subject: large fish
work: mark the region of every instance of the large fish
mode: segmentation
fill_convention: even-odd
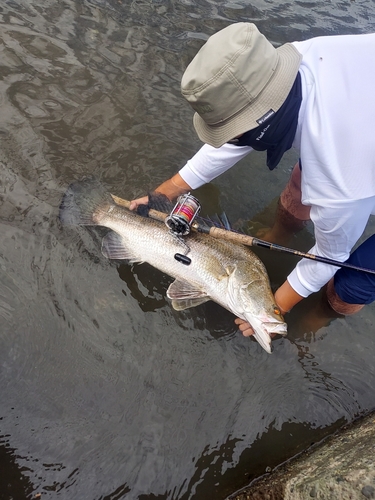
[[[241,318],[249,322],[255,332],[254,337],[267,352],[271,353],[271,334],[287,335],[286,325],[275,302],[264,265],[256,255],[247,247],[194,232],[184,238],[190,249],[188,256],[191,260],[190,265],[185,265],[174,258],[176,253],[184,254],[185,250],[184,246],[163,223],[137,214],[115,204],[110,194],[97,181],[87,180],[71,185],[63,197],[60,209],[60,218],[63,223],[78,225],[99,225],[112,229],[102,240],[102,252],[108,259],[125,259],[131,262],[146,262],[176,279],[168,288],[167,295],[171,300],[175,310],[182,310],[196,306],[210,300],[214,301]]]

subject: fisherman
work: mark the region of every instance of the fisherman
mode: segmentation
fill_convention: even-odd
[[[315,244],[309,252],[328,258],[375,269],[375,235],[370,238],[350,256],[350,252],[364,231],[370,215],[375,213],[375,146],[373,122],[375,114],[374,84],[375,80],[375,34],[332,36],[319,37],[300,42],[287,43],[276,48],[250,23],[240,22],[228,26],[210,37],[188,66],[182,78],[181,92],[195,111],[193,122],[199,138],[205,143],[177,174],[155,189],[171,200],[216,178],[253,150],[266,151],[268,168],[272,170],[278,165],[284,153],[292,147],[298,149],[300,159],[292,172],[291,177],[280,197],[274,225],[265,239],[276,241],[286,231],[300,230],[310,218],[315,229]],[[284,314],[304,298],[326,286],[326,293],[329,304],[339,314],[352,314],[375,299],[375,279],[373,275],[331,266],[314,261],[302,259],[275,293],[275,301]],[[242,320],[235,320],[244,335],[252,335],[251,327]],[[147,201],[147,196],[131,202],[132,209]]]

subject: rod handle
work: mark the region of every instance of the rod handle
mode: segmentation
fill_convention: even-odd
[[[164,222],[167,216],[167,214],[158,211],[150,208],[149,213],[149,217]],[[126,208],[129,209],[130,205],[130,201],[120,198],[112,194],[111,195],[115,203],[118,205]]]

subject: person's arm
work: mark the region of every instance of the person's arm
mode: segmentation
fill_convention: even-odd
[[[179,172],[182,178],[194,189],[195,189],[211,181],[229,169],[254,150],[248,146],[238,146],[226,143],[218,149],[206,144],[193,156]]]
[[[316,245],[309,252],[343,262],[347,259],[352,248],[363,232],[375,202],[374,197],[362,200],[344,203],[340,208],[333,208],[312,207],[311,216],[315,226]],[[337,267],[302,258],[288,278],[275,293],[275,301],[283,314],[287,313],[301,300],[324,286],[337,271]],[[239,317],[235,321],[244,336],[250,336],[254,333],[250,325]]]
[[[313,222],[316,244],[308,251],[310,253],[342,262],[347,260],[353,247],[361,236],[364,230],[375,203],[375,197],[360,200],[337,203],[335,208],[316,206],[312,206],[310,215]],[[306,259],[301,259],[287,279],[291,287],[300,295],[305,297],[321,289],[334,275],[338,267]]]
[[[219,148],[215,148],[205,144],[186,164],[179,172],[156,188],[155,191],[164,194],[171,200],[193,189],[196,189],[204,184],[209,182],[226,171],[252,151],[252,148],[245,146],[240,147],[230,144],[225,144]],[[130,208],[132,210],[136,209],[138,205],[147,203],[149,197],[145,196],[131,201]]]

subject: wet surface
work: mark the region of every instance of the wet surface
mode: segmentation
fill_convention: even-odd
[[[375,407],[374,332],[375,308],[372,304],[351,318],[332,318],[316,294],[295,308],[288,318],[289,337],[274,341],[274,354],[268,356],[258,344],[237,332],[231,314],[212,302],[184,312],[173,311],[165,294],[170,278],[149,266],[111,263],[101,256],[98,235],[83,229],[62,228],[57,218],[61,197],[68,183],[94,173],[111,192],[127,199],[143,194],[179,169],[200,145],[193,130],[191,111],[180,95],[179,82],[185,67],[208,36],[233,21],[253,21],[276,44],[326,34],[371,32],[375,27],[373,1],[294,2],[195,1],[89,1],[25,0],[0,3],[0,357],[2,396],[0,402],[0,498],[41,498],[113,499],[224,499],[228,494],[349,421]],[[207,213],[226,211],[232,221],[243,220],[251,231],[270,223],[277,198],[297,157],[289,152],[275,172],[267,172],[262,154],[254,154],[213,183],[195,192]],[[279,286],[295,262],[293,257],[271,254],[265,250],[258,253],[267,265],[273,287]],[[294,247],[307,250],[313,238],[309,227],[291,242]],[[372,219],[365,234],[375,232]]]

